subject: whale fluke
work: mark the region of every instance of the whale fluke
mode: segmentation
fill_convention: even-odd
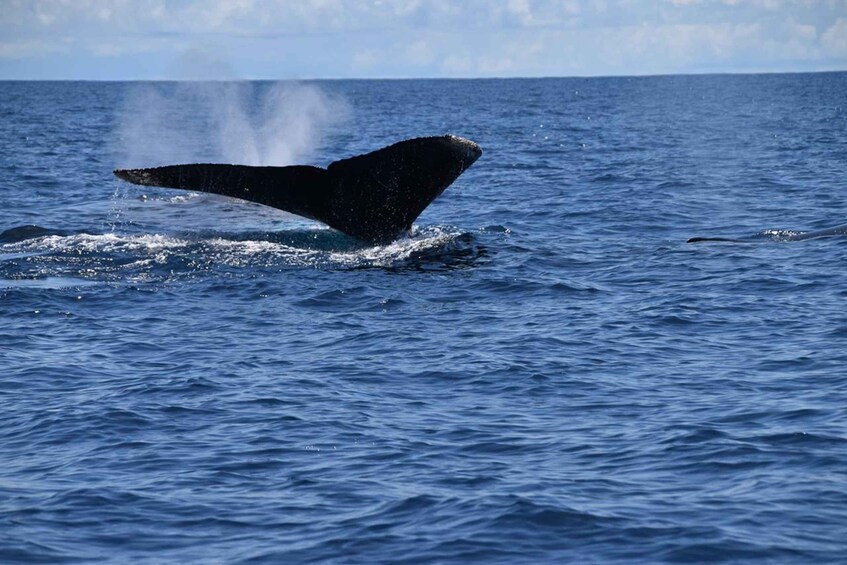
[[[238,198],[281,209],[288,212],[322,222],[333,228],[364,241],[377,243],[390,241],[409,229],[419,214],[459,176],[478,159],[482,152],[476,143],[456,136],[446,135],[405,140],[373,152],[333,162],[326,168],[299,165],[282,167],[215,164],[190,164],[138,169],[118,169],[113,172],[118,178],[136,184],[200,191]]]

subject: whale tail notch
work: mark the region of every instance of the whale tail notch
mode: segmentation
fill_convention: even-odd
[[[326,169],[310,166],[260,167],[218,164],[188,164],[139,169],[118,169],[113,172],[118,178],[135,184],[200,191],[238,198],[281,209],[294,214],[320,221],[335,229],[367,242],[382,243],[392,240],[408,229],[423,210],[479,158],[482,152],[478,145],[466,139],[448,135],[444,136],[409,139],[369,153],[333,162]]]

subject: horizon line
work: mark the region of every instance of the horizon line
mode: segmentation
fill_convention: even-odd
[[[685,76],[726,76],[771,75],[822,74],[833,74],[847,72],[847,67],[836,69],[773,71],[769,70],[757,71],[700,71],[634,74],[562,75],[524,75],[502,76],[459,76],[381,77],[320,77],[280,78],[125,78],[0,78],[0,82],[197,82],[299,82],[370,81],[408,81],[425,80],[429,81],[446,80],[466,81],[483,80],[531,80],[578,79],[637,78],[651,78]]]

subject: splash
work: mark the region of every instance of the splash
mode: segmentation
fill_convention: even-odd
[[[214,232],[177,235],[155,234],[84,233],[70,234],[40,234],[10,243],[0,243],[0,288],[5,284],[15,286],[14,282],[57,278],[106,282],[161,282],[198,279],[207,276],[256,277],[291,268],[350,269],[374,268],[396,270],[439,271],[470,267],[486,256],[485,250],[472,235],[447,227],[426,227],[385,246],[368,246],[328,229],[236,234]]]
[[[289,82],[257,83],[239,82],[196,82],[150,83],[132,86],[117,119],[116,154],[120,167],[136,167],[195,162],[213,162],[281,166],[305,162],[321,144],[326,134],[343,123],[349,115],[349,107],[343,98],[325,91],[316,85]]]

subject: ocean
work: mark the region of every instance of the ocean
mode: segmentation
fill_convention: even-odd
[[[847,73],[534,79],[180,83],[174,82],[0,82],[0,563],[239,563],[844,562],[847,549],[847,229],[801,241],[792,236],[847,224]],[[115,168],[198,162],[323,165],[412,137],[451,133],[480,143],[484,155],[420,216],[409,236],[375,247],[285,212],[219,196],[125,184],[111,174]],[[692,237],[727,237],[743,241],[687,243]]]

